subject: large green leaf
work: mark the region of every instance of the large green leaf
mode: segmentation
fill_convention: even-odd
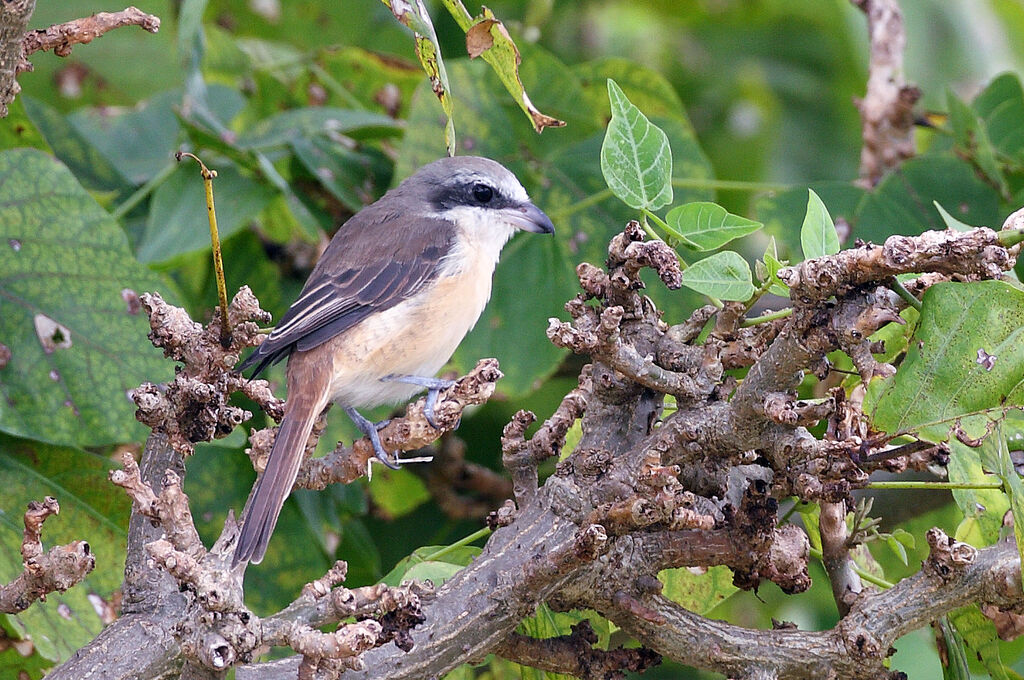
[[[975,436],[984,431],[989,415],[971,415],[1024,403],[1024,291],[1002,281],[985,281],[968,284],[946,283],[933,286],[924,295],[920,322],[907,356],[894,376],[870,383],[864,406],[875,428],[888,433],[914,432],[931,441],[945,441],[956,418],[963,418],[963,426]]]
[[[134,407],[126,394],[143,381],[161,381],[171,376],[172,368],[146,338],[149,327],[134,295],[156,290],[173,299],[166,282],[139,264],[130,254],[124,233],[77,182],[66,167],[39,151],[17,150],[0,153],[0,342],[11,354],[0,369],[0,430],[52,443],[86,446],[141,439],[143,430],[133,417]]]
[[[608,91],[611,108],[611,115],[601,153],[601,168],[608,185],[621,200],[632,208],[656,210],[671,202],[673,194],[671,182],[672,172],[672,156],[667,136],[634,105],[629,100],[614,80],[608,79]]]
[[[70,168],[79,182],[89,190],[125,194],[129,192],[130,184],[120,169],[109,160],[97,149],[57,110],[45,103],[25,96],[23,102],[27,115],[42,134],[57,157]]]
[[[927,230],[946,228],[941,216],[933,209],[933,201],[937,201],[951,210],[954,217],[968,224],[998,227],[1002,220],[998,191],[978,175],[970,163],[950,153],[931,153],[909,160],[889,175],[873,190],[867,194],[860,209],[854,236],[880,244],[895,231],[907,235],[915,235]]]
[[[138,247],[138,258],[143,262],[164,262],[182,254],[211,248],[204,184],[197,166],[190,162],[185,162],[154,192],[145,230]],[[272,189],[241,174],[234,164],[217,169],[218,175],[214,182],[215,205],[220,239],[226,239],[243,227],[267,205],[275,193]]]
[[[173,154],[177,147],[180,128],[174,107],[181,104],[181,91],[173,90],[159,95],[133,109],[119,111],[108,108],[84,109],[73,114],[68,118],[73,128],[95,148],[133,184],[143,184],[173,161]]]
[[[401,133],[401,125],[386,115],[360,110],[311,107],[286,111],[258,123],[250,128],[235,141],[236,147],[243,149],[266,149],[287,144],[296,138],[313,136],[317,134],[332,135],[343,135],[363,137],[394,136]]]
[[[96,558],[96,568],[84,581],[66,592],[49,594],[45,602],[37,602],[20,615],[4,617],[4,627],[10,626],[22,637],[30,637],[38,652],[49,661],[65,660],[100,631],[102,623],[89,597],[97,597],[108,600],[121,585],[126,534],[125,528],[130,510],[130,500],[108,482],[107,473],[112,466],[109,459],[72,448],[57,447],[0,435],[0,488],[5,489],[0,499],[0,582],[9,582],[22,568],[20,549],[23,526],[22,516],[29,501],[52,496],[59,501],[61,513],[46,520],[42,530],[44,549],[85,539]]]

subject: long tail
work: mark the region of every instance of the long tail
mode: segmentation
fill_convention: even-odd
[[[289,397],[286,403],[285,413],[272,448],[265,471],[259,478],[242,514],[242,529],[234,552],[233,565],[246,561],[257,563],[262,561],[285,500],[291,491],[303,459],[303,454],[316,419],[327,403],[326,380],[308,380],[310,369],[316,369],[316,362],[295,352],[289,364]]]

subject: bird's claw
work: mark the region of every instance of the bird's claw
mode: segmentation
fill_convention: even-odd
[[[346,412],[360,431],[369,438],[375,454],[378,459],[387,467],[391,469],[397,470],[400,466],[396,455],[396,460],[392,461],[383,447],[378,432],[378,430],[386,426],[390,421],[386,420],[376,424],[368,420],[352,407],[345,407]]]
[[[409,375],[388,375],[381,379],[385,381],[390,381],[407,383],[426,388],[427,392],[424,408],[424,416],[430,426],[435,429],[440,429],[435,420],[435,407],[441,390],[446,389],[455,384],[455,380]]]

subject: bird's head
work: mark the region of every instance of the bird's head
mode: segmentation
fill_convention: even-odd
[[[436,215],[463,225],[476,225],[480,229],[490,229],[500,233],[507,240],[516,229],[537,233],[553,233],[554,227],[547,215],[532,203],[522,185],[513,173],[499,163],[484,157],[466,157],[443,158],[421,168],[405,181],[427,201]]]

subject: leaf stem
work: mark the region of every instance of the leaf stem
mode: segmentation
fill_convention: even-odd
[[[999,489],[1003,488],[1002,482],[995,482],[973,483],[913,481],[908,480],[904,481],[884,481],[870,482],[866,488],[871,489],[917,489],[940,490],[967,489],[981,490],[986,489]]]
[[[168,164],[120,204],[114,210],[111,214],[115,219],[120,220],[147,197],[154,190],[167,180],[176,168],[176,164]]]
[[[897,278],[892,278],[888,286],[894,291],[905,301],[916,310],[920,312],[922,308],[922,304]]]
[[[426,561],[432,561],[444,556],[455,549],[468,545],[476,541],[489,535],[493,531],[488,527],[484,527],[479,530],[423,558]]]
[[[1024,229],[1017,229],[1015,230],[1006,230],[997,232],[997,239],[1000,244],[1005,247],[1010,247],[1024,241]]]
[[[180,162],[183,157],[193,158],[201,167],[201,173],[204,183],[215,274],[217,284],[221,318],[220,343],[226,349],[230,347],[232,342],[231,331],[228,320],[228,304],[221,249],[215,211],[213,187],[213,180],[217,175],[216,170],[211,170],[194,154],[179,151],[175,155],[176,160]]]
[[[738,180],[722,180],[707,178],[673,178],[671,182],[673,187],[682,188],[706,188],[718,190],[725,190],[761,192],[784,191],[790,189],[792,185],[777,183],[753,182]]]
[[[895,584],[874,575],[862,569],[853,563],[852,567],[853,571],[863,580],[884,589],[891,589]],[[808,553],[815,558],[821,560],[823,559],[823,554],[821,550],[811,547]]]
[[[744,328],[761,324],[788,317],[793,313],[793,308],[788,307],[773,312],[769,312],[757,317],[747,318],[739,325]]]

